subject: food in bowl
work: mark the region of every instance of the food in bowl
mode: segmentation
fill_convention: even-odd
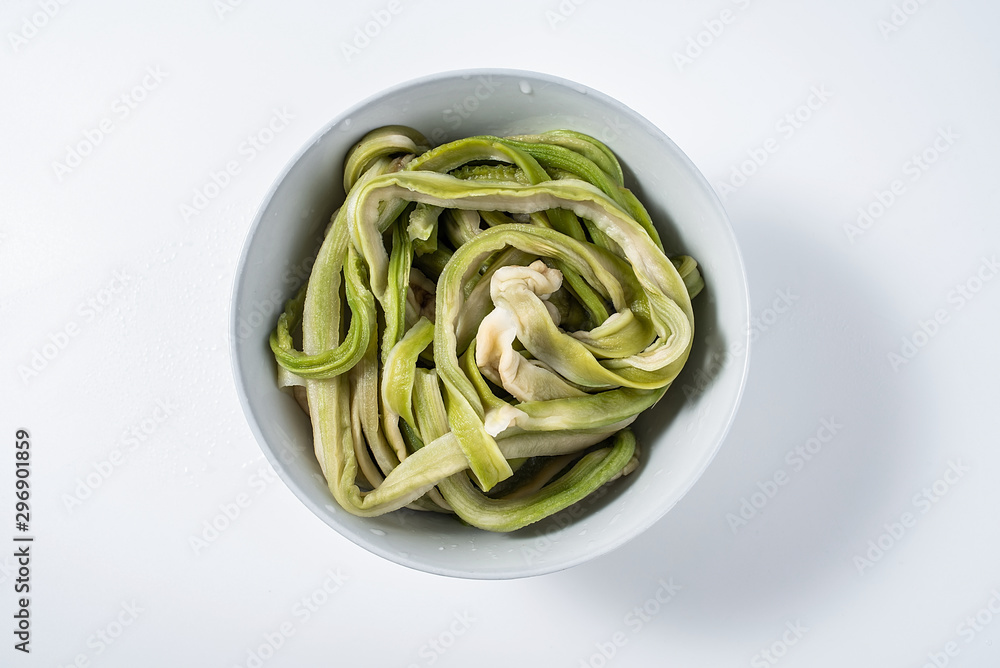
[[[658,403],[685,365],[695,336],[692,299],[704,285],[695,259],[685,256],[667,257],[648,212],[626,186],[621,165],[609,148],[592,136],[566,129],[506,137],[474,136],[433,147],[419,131],[405,126],[386,126],[368,133],[347,155],[343,171],[347,198],[331,219],[306,286],[287,304],[269,341],[279,368],[279,384],[290,389],[311,419],[316,459],[338,504],[353,515],[376,516],[404,508],[454,514],[463,522],[488,531],[512,532],[572,505],[635,468],[641,455],[630,426],[640,413]]]

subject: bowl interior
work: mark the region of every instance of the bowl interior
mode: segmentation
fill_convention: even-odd
[[[236,274],[231,315],[231,349],[237,388],[248,422],[265,455],[295,494],[318,516],[351,541],[392,561],[427,572],[470,578],[508,578],[535,575],[563,569],[614,549],[652,525],[688,491],[716,453],[736,413],[748,365],[749,302],[744,270],[731,226],[714,192],[687,157],[659,130],[629,108],[602,94],[571,82],[536,73],[491,70],[441,74],[397,86],[350,109],[317,134],[276,181],[251,226]],[[451,517],[405,510],[374,518],[357,518],[336,506],[313,455],[310,423],[291,397],[276,388],[275,364],[266,341],[283,304],[306,278],[326,223],[344,197],[341,166],[347,150],[369,130],[388,124],[406,124],[423,132],[435,144],[477,134],[510,135],[564,128],[585,132],[607,143],[624,165],[627,184],[651,212],[669,254],[686,253],[699,260],[707,288],[694,302],[696,339],[688,365],[661,402],[638,418],[635,428],[642,450],[642,465],[634,474],[602,489],[572,508],[511,534],[495,534],[464,526]]]

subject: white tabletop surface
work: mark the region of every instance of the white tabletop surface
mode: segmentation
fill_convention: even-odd
[[[383,0],[350,3],[250,0],[184,0],[157,4],[102,0],[8,0],[0,10],[0,310],[2,317],[0,492],[0,666],[683,666],[950,666],[973,668],[1000,666],[1000,451],[998,445],[1000,242],[997,226],[1000,85],[999,4],[982,0],[731,1],[659,4],[620,0],[483,3]],[[617,98],[654,122],[690,156],[724,199],[748,266],[755,334],[748,385],[730,436],[696,487],[650,531],[607,556],[560,573],[517,581],[465,581],[415,572],[365,552],[315,518],[273,474],[249,431],[235,392],[228,350],[229,302],[238,255],[254,212],[284,165],[322,125],[349,106],[391,85],[434,72],[475,67],[526,68],[575,80]],[[15,650],[18,566],[14,537],[30,535],[30,654]],[[30,434],[30,531],[14,528],[17,430]],[[233,517],[222,533],[205,532],[207,524],[228,511]],[[239,173],[205,188],[233,160]]]

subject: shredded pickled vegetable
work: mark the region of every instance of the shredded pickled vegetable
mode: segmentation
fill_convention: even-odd
[[[696,262],[688,256],[667,257],[648,212],[624,184],[620,163],[607,146],[589,136],[565,129],[518,137],[473,136],[434,148],[412,127],[390,126],[371,131],[348,154],[344,169],[345,201],[332,218],[306,286],[287,304],[270,339],[282,387],[290,387],[311,418],[316,456],[337,502],[353,515],[374,516],[403,508],[452,513],[473,526],[492,531],[513,531],[565,508],[638,466],[639,450],[629,424],[661,398],[688,359],[695,323],[690,299],[704,287]]]

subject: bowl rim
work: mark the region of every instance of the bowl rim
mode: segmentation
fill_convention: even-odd
[[[568,88],[600,100],[605,106],[619,110],[638,126],[672,148],[686,172],[699,184],[732,243],[734,258],[733,268],[743,288],[740,300],[749,323],[751,305],[748,277],[735,230],[722,202],[707,178],[691,159],[667,134],[641,114],[619,100],[576,81],[538,71],[504,68],[472,68],[445,70],[399,82],[370,95],[338,113],[303,143],[275,177],[257,207],[240,248],[239,258],[233,274],[229,304],[228,349],[235,387],[246,422],[263,455],[292,494],[320,520],[349,542],[392,563],[422,572],[454,578],[477,580],[505,580],[539,576],[568,569],[612,552],[646,532],[684,498],[703,475],[728,437],[743,398],[749,373],[751,350],[750,328],[746,327],[741,341],[744,352],[737,389],[725,422],[711,450],[704,450],[691,475],[680,485],[674,502],[664,507],[661,512],[648,514],[636,526],[636,530],[567,559],[533,568],[529,565],[507,571],[476,572],[471,569],[450,568],[403,556],[331,522],[329,513],[300,491],[263,434],[245,391],[246,379],[238,362],[236,351],[241,339],[238,334],[237,308],[242,292],[248,252],[266,211],[286,178],[307,152],[329,133],[380,99],[440,81],[493,75],[527,79]]]

